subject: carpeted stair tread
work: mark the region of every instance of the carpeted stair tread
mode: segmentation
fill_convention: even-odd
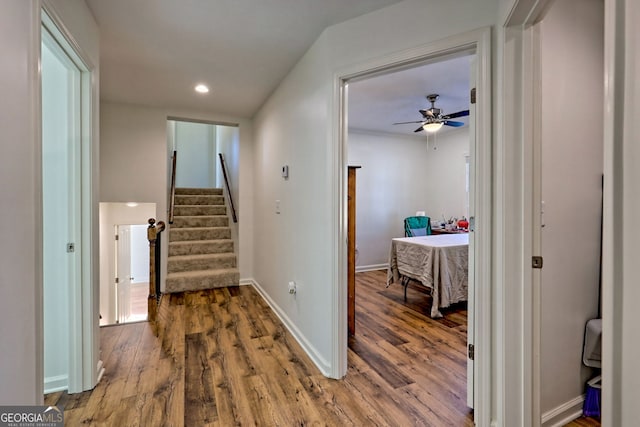
[[[239,272],[237,268],[225,268],[227,269],[207,270],[201,270],[184,272],[168,273],[166,279],[166,291],[170,293],[173,292],[178,292],[225,287],[232,286],[237,286],[239,282]]]
[[[208,269],[209,270],[217,270],[237,267],[235,254],[233,252],[229,253],[201,254],[188,255],[172,256],[168,257],[168,273],[192,271]]]
[[[225,205],[224,196],[220,195],[176,195],[174,200],[176,206],[185,205]]]
[[[172,227],[179,228],[202,227],[225,227],[229,226],[229,218],[225,215],[181,215],[179,216],[174,216]]]
[[[180,187],[176,189],[175,195],[198,195],[202,194],[215,195],[222,195],[223,193],[222,188],[194,188]]]
[[[179,241],[169,242],[169,256],[177,256],[195,254],[203,254],[233,252],[233,241],[230,239],[216,239],[214,240],[201,240]]]
[[[187,227],[183,228],[172,228],[170,231],[169,242],[188,240],[206,240],[227,239],[231,239],[231,232],[229,227]]]
[[[174,208],[174,220],[176,216],[186,216],[209,215],[226,215],[226,205],[176,205]]]

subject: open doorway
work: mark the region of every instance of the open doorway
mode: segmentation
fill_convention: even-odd
[[[407,53],[400,59],[396,56],[372,61],[344,72],[339,78],[341,116],[339,138],[343,155],[341,216],[346,222],[346,170],[352,159],[347,156],[350,150],[350,129],[354,127],[350,112],[351,86],[374,77],[388,75],[400,70],[408,70],[424,65],[434,64],[467,56],[475,57],[475,67],[468,63],[465,72],[476,84],[468,84],[478,89],[474,94],[476,105],[470,99],[470,92],[465,95],[472,122],[468,150],[459,154],[461,181],[465,180],[466,157],[469,157],[469,177],[470,189],[468,214],[471,220],[468,246],[473,248],[468,254],[471,267],[468,271],[468,322],[465,326],[469,343],[462,339],[460,351],[463,356],[463,366],[467,365],[467,393],[468,401],[463,400],[464,409],[463,418],[470,416],[468,406],[474,408],[473,416],[478,423],[488,422],[489,416],[488,399],[489,392],[490,336],[490,302],[488,290],[490,281],[491,184],[490,111],[490,67],[489,30],[480,30]],[[389,166],[395,162],[400,166],[393,174],[410,175],[407,165],[395,160],[396,152],[374,170],[379,185],[386,186]],[[391,225],[403,229],[402,218],[424,212],[426,207],[414,207],[400,215],[399,225]],[[419,110],[435,107],[428,104],[413,108],[418,128],[425,116]],[[443,135],[428,141],[430,149],[442,150]],[[376,206],[391,204],[381,196],[364,214],[371,217]],[[394,120],[382,116],[376,121],[390,123],[412,120],[406,118]],[[341,306],[345,307],[345,323],[338,333],[346,335],[346,287],[345,283],[345,299]],[[381,254],[389,255],[391,241],[382,244]],[[342,270],[347,277],[346,261],[348,253],[344,253],[344,260],[339,261]],[[395,193],[409,193],[410,189],[401,186],[392,188]],[[441,92],[436,89],[414,95],[423,99],[427,95]],[[465,196],[460,198],[462,212],[466,211]],[[382,269],[381,284],[386,286],[386,273]],[[395,366],[414,366],[412,362],[403,361]],[[358,257],[362,258],[364,248],[358,243]],[[393,94],[399,87],[387,88],[387,93]],[[360,167],[359,172],[364,172],[366,165],[356,161]],[[343,230],[337,241],[347,240]],[[380,350],[385,344],[381,341],[375,348]],[[390,138],[388,130],[381,139]],[[394,318],[393,330],[399,326]],[[447,183],[440,181],[440,186],[446,188]],[[357,210],[362,211],[361,205],[356,202]],[[371,117],[374,113],[373,109],[368,111]],[[436,311],[442,306],[435,304]],[[425,137],[424,148],[428,149]],[[474,290],[474,283],[480,284]],[[359,263],[367,263],[360,258]],[[386,260],[382,261],[384,269]]]
[[[125,203],[100,203],[100,326],[147,320],[147,301],[149,293],[149,245],[146,232],[149,218],[156,218],[156,203],[129,202]]]
[[[470,115],[471,74],[475,56],[472,52],[463,52],[446,58],[436,58],[424,64],[350,82],[348,88],[348,163],[359,166],[356,190],[356,300],[355,304],[356,332],[349,340],[350,349],[366,361],[382,376],[393,376],[391,367],[399,364],[391,351],[381,351],[374,359],[371,338],[404,347],[415,341],[441,342],[446,344],[425,349],[425,359],[415,358],[412,369],[427,377],[435,371],[447,378],[452,394],[444,393],[438,398],[446,403],[439,414],[449,419],[472,415],[459,409],[466,401],[467,388],[466,373],[468,292],[469,276],[473,279],[473,241],[469,244],[468,225],[458,228],[470,215],[469,191],[474,183],[469,181],[470,148],[475,130]],[[407,237],[405,233],[405,217],[416,217],[429,223],[424,237]],[[443,390],[428,380],[418,384],[435,396]],[[433,263],[432,251],[447,251],[446,260],[439,264]],[[440,358],[457,360],[456,364],[446,367],[428,362]],[[426,132],[422,126],[432,118],[433,124],[442,126],[435,132]],[[417,258],[413,264],[401,253],[415,249]],[[437,115],[448,118],[451,113],[450,120],[437,121]],[[450,239],[460,239],[454,246]],[[387,330],[389,325],[394,325],[393,332]],[[472,406],[472,394],[468,403]]]

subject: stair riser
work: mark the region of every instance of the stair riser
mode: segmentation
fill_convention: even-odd
[[[190,227],[228,227],[229,223],[228,217],[224,216],[175,216],[173,224],[171,226],[175,228]]]
[[[176,195],[175,200],[176,206],[183,205],[224,205],[224,197],[216,195],[210,196],[184,195]]]
[[[226,215],[226,206],[222,205],[201,205],[197,206],[175,206],[174,211],[174,223],[176,216],[186,216],[209,215]]]
[[[216,257],[211,259],[183,260],[185,259],[172,260],[169,256],[168,263],[168,273],[204,270],[210,270],[232,268],[236,268],[236,259],[235,255],[231,254],[227,256]]]
[[[234,251],[234,246],[232,241],[224,241],[222,240],[218,242],[197,243],[177,244],[170,244],[168,254],[171,256],[190,255],[203,254],[226,253]]]
[[[173,278],[167,277],[166,282],[166,292],[171,293],[197,290],[235,286],[239,285],[239,273],[237,272],[218,275],[194,278],[183,278],[185,277]]]
[[[175,228],[170,230],[169,239],[170,242],[178,241],[201,240],[231,239],[231,233],[229,228],[220,228],[198,229],[185,229]]]
[[[223,195],[223,192],[221,188],[176,188],[175,195]]]

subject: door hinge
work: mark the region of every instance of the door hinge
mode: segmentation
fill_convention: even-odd
[[[119,278],[115,278],[115,283],[118,284],[119,282]]]
[[[475,353],[474,344],[468,344],[468,357],[470,360],[474,360]]]
[[[470,92],[470,103],[472,104],[476,104],[476,88],[472,88]]]
[[[118,241],[119,239],[119,235],[116,234],[115,236],[115,240]]]
[[[532,259],[532,268],[541,269],[542,269],[543,265],[543,257],[541,256],[533,256]]]

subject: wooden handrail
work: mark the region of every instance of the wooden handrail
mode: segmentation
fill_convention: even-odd
[[[235,208],[229,183],[223,154],[219,152],[219,157],[222,168],[224,179],[232,213],[232,218],[234,223],[238,222]]]
[[[159,221],[156,226],[156,221],[153,217],[148,220],[149,225],[147,232],[149,244],[149,269],[150,273],[149,280],[148,311],[148,321],[153,322],[157,321],[158,308],[158,304],[161,297],[160,282],[160,265],[161,259],[160,255],[161,247],[161,234],[166,228],[164,221]]]
[[[168,218],[169,224],[173,224],[174,216],[175,197],[176,185],[176,170],[177,152],[174,149],[172,159],[172,166],[171,181],[169,201]]]

